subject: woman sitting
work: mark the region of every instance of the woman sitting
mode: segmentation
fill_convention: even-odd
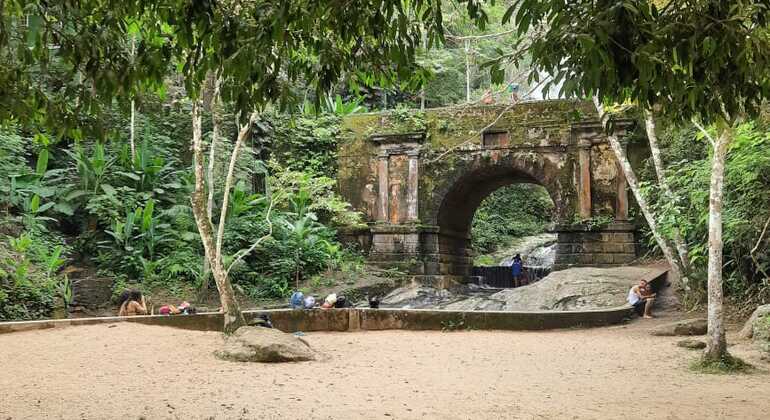
[[[119,313],[119,316],[128,316],[143,315],[147,314],[147,309],[145,299],[141,292],[135,289],[131,289],[123,293],[121,297],[121,301]]]

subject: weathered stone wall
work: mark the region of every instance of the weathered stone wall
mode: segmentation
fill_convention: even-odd
[[[364,309],[294,310],[286,309],[244,312],[247,320],[264,313],[269,314],[275,328],[285,332],[291,332],[383,330],[399,329],[408,330],[440,330],[450,327],[461,329],[514,330],[533,330],[601,326],[620,323],[631,317],[631,306],[624,306],[600,310],[572,311],[505,312],[501,311],[466,311],[403,309]],[[113,317],[11,322],[0,322],[0,334],[44,329],[123,322],[130,322],[202,331],[222,331],[223,322],[222,313],[202,313],[204,314],[170,316],[154,315],[130,317]]]
[[[560,231],[559,242],[564,242],[556,258],[558,266],[622,264],[634,258],[633,226],[627,224],[628,204],[625,180],[608,145],[592,105],[586,102],[558,100],[506,105],[455,107],[416,111],[355,115],[345,118],[339,153],[339,187],[342,194],[356,209],[363,212],[370,223],[370,233],[358,233],[358,242],[369,244],[370,262],[405,267],[414,274],[435,275],[469,275],[473,263],[469,250],[470,230],[473,215],[483,199],[499,187],[516,182],[536,183],[545,187],[555,204],[555,219]],[[606,232],[581,232],[574,226],[578,220],[611,218],[617,222]],[[628,123],[616,122],[616,128],[623,136]]]

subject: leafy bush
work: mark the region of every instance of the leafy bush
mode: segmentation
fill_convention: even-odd
[[[64,261],[61,257],[64,246],[58,245],[52,249],[44,242],[36,239],[34,234],[23,233],[18,237],[9,237],[5,243],[0,243],[0,320],[15,320],[36,319],[49,316],[54,307],[55,299],[59,294],[66,300],[69,289],[61,288],[63,280],[54,276]]]

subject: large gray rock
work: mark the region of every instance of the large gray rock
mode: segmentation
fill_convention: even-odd
[[[225,360],[244,362],[263,362],[268,363],[306,361],[315,359],[315,354],[308,344],[303,340],[293,335],[285,333],[277,329],[247,326],[240,328],[227,338],[223,349],[214,353],[218,357]]]
[[[554,310],[562,311],[600,309],[625,305],[629,289],[641,279],[650,277],[651,269],[637,267],[587,268],[575,268],[554,272],[539,281],[524,287],[505,289],[486,298],[477,298],[447,305],[446,309],[525,311]]]
[[[751,339],[754,334],[754,329],[758,319],[766,316],[770,314],[770,304],[760,306],[755,309],[749,319],[747,320],[739,334],[740,337],[746,339]]]
[[[450,290],[415,284],[396,289],[382,300],[383,307],[444,309],[474,311],[561,311],[603,309],[625,305],[629,289],[643,278],[652,278],[660,271],[654,268],[636,267],[597,268],[584,267],[557,271],[532,284],[521,287],[501,290],[466,286],[454,288]]]
[[[752,335],[754,342],[759,349],[766,354],[765,357],[770,356],[770,313],[768,313],[757,317],[753,324],[753,331]]]
[[[685,336],[704,335],[707,331],[707,320],[704,318],[698,318],[694,319],[690,319],[664,324],[654,328],[650,332],[650,334],[656,336]]]

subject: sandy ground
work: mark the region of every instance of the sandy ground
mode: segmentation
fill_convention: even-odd
[[[309,333],[305,338],[324,355],[322,361],[279,365],[243,364],[220,361],[211,356],[223,339],[217,334],[129,324],[85,326],[0,335],[0,420],[57,418],[72,419],[178,419],[411,418],[459,419],[493,418],[552,419],[692,419],[715,418],[766,419],[770,410],[770,373],[746,343],[733,346],[731,351],[762,367],[751,375],[717,376],[692,373],[686,368],[694,353],[674,346],[678,338],[648,336],[647,329],[661,320],[637,321],[629,325],[595,329],[540,332],[508,332],[470,331],[449,333],[394,331],[347,333]]]

